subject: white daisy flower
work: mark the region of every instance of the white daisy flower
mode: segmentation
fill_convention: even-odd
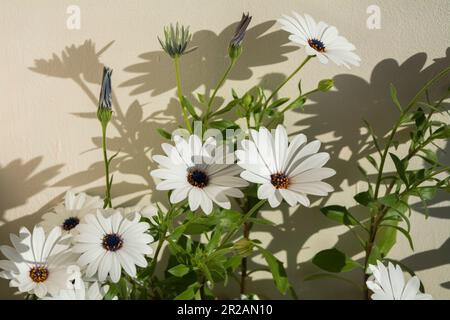
[[[294,17],[285,15],[277,21],[282,25],[282,29],[291,33],[288,39],[295,43],[305,47],[306,53],[311,56],[317,56],[321,63],[327,63],[329,59],[339,66],[343,65],[350,69],[349,64],[359,66],[360,57],[353,52],[355,46],[342,36],[339,35],[336,27],[327,24],[321,21],[317,23],[312,17],[306,14],[304,17],[293,11]]]
[[[56,294],[48,297],[44,297],[43,300],[102,300],[108,291],[110,286],[106,285],[101,286],[98,281],[92,282],[87,282],[80,279],[79,281],[75,282],[73,289],[65,289],[61,290]]]
[[[402,269],[397,265],[394,266],[390,261],[387,268],[379,261],[377,261],[377,266],[369,265],[372,275],[366,283],[368,288],[374,293],[371,295],[372,300],[428,300],[432,299],[432,295],[421,293],[419,289],[420,287],[420,281],[417,276],[411,277],[405,285],[404,275]]]
[[[272,208],[277,207],[283,199],[292,207],[298,203],[308,207],[310,203],[307,195],[325,196],[334,190],[332,186],[327,183],[320,181],[336,174],[333,169],[323,167],[330,157],[328,153],[324,152],[317,153],[320,147],[320,142],[316,140],[308,143],[305,135],[299,134],[289,144],[287,132],[282,125],[278,125],[273,136],[266,128],[261,127],[259,131],[250,130],[252,140],[242,140],[241,149],[236,151],[238,160],[237,164],[245,170],[241,173],[241,177],[251,182],[260,184],[257,193],[258,199],[268,199]]]
[[[223,208],[229,209],[232,206],[228,197],[233,197],[240,198],[245,195],[237,188],[245,187],[249,184],[238,176],[242,169],[234,163],[234,155],[227,146],[217,146],[217,141],[213,138],[207,139],[203,145],[200,138],[196,135],[192,135],[186,140],[178,136],[175,137],[175,146],[165,143],[161,145],[167,156],[158,155],[152,157],[162,168],[151,171],[151,176],[165,180],[156,185],[157,190],[173,190],[170,197],[170,203],[177,203],[188,198],[189,206],[192,211],[196,210],[200,207],[207,214],[211,213],[213,206],[213,202]]]
[[[11,234],[10,237],[13,247],[7,246],[1,246],[0,250],[9,260],[0,261],[0,268],[5,270],[0,276],[10,280],[10,287],[17,287],[20,292],[25,292],[34,294],[40,298],[45,297],[47,293],[56,294],[62,289],[69,289],[73,286],[72,281],[78,279],[80,275],[79,268],[75,263],[76,258],[73,253],[69,251],[70,242],[69,235],[62,235],[61,228],[55,227],[46,238],[43,227],[35,226],[32,233],[26,228],[22,227],[18,236]]]
[[[49,212],[43,215],[43,221],[39,224],[47,231],[52,229],[56,226],[58,226],[63,230],[74,234],[76,230],[76,226],[82,221],[84,216],[89,213],[95,213],[96,209],[103,207],[103,202],[99,196],[91,197],[82,192],[77,194],[72,191],[67,191],[65,196],[64,203],[61,204],[54,208],[54,212]]]
[[[78,226],[79,235],[75,236],[75,243],[72,251],[82,254],[78,260],[78,264],[82,267],[87,266],[85,270],[85,274],[88,278],[93,277],[96,273],[100,282],[104,282],[109,274],[113,282],[117,283],[121,276],[121,268],[132,277],[136,277],[136,265],[140,267],[147,267],[147,261],[144,256],[151,254],[153,251],[149,244],[154,240],[150,234],[146,233],[149,228],[149,224],[144,222],[140,222],[141,215],[137,214],[133,215],[132,219],[124,216],[119,210],[112,214],[104,215],[102,210],[98,209],[96,215],[89,214],[85,216],[85,222]]]

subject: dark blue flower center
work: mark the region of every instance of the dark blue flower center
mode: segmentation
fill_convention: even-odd
[[[287,189],[289,185],[289,178],[283,173],[276,173],[271,175],[271,184],[277,189]]]
[[[62,225],[62,229],[66,231],[69,231],[77,226],[80,222],[79,218],[75,217],[69,217],[64,221]]]
[[[123,241],[121,237],[119,235],[115,234],[108,234],[103,237],[102,244],[103,248],[109,251],[114,251],[112,252],[119,250],[123,245]]]
[[[316,50],[316,51],[321,52],[325,52],[325,46],[323,42],[317,39],[309,39],[308,42],[309,46]]]
[[[189,170],[187,177],[187,181],[192,185],[199,188],[203,188],[207,186],[209,181],[209,177],[208,176],[204,171],[198,169],[194,169],[190,171]]]
[[[38,283],[44,282],[48,278],[49,274],[49,272],[47,268],[43,266],[38,266],[38,265],[32,267],[29,272],[29,275],[33,282]]]

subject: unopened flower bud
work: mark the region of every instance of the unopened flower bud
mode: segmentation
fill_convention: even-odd
[[[157,37],[163,49],[171,58],[175,59],[196,49],[197,47],[186,49],[192,37],[189,31],[189,27],[180,26],[177,22],[175,28],[172,24],[164,28],[164,41]]]
[[[246,238],[243,238],[234,243],[233,247],[237,252],[240,256],[245,257],[250,255],[253,251],[253,249],[254,245],[252,241]]]
[[[97,112],[97,116],[99,120],[103,123],[107,123],[110,121],[112,113],[112,100],[111,79],[112,69],[105,66],[103,70],[103,74],[100,94],[98,107]]]
[[[248,13],[247,14],[243,14],[241,20],[238,25],[236,29],[233,37],[230,42],[229,47],[229,56],[232,60],[236,60],[240,55],[242,51],[242,44],[245,34],[247,28],[252,18]]]

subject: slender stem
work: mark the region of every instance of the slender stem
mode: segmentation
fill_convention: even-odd
[[[307,56],[301,64],[276,88],[268,98],[265,103],[263,108],[263,112],[264,112],[268,105],[270,101],[286,83],[294,77],[306,64],[313,56]]]
[[[212,104],[220,87],[222,86],[233,67],[235,65],[236,59],[231,59],[228,67],[222,77],[217,84],[209,100],[206,111],[205,115],[205,119],[204,122],[206,123],[210,115],[211,111]]]
[[[227,233],[223,239],[220,246],[218,247],[221,247],[227,243],[234,235],[237,231],[239,227],[243,225],[255,212],[267,202],[267,199],[262,199],[264,200],[261,200],[257,203],[243,216],[239,225],[235,228]]]
[[[180,58],[176,57],[172,60],[174,61],[176,77],[177,87],[177,94],[181,107],[186,126],[190,133],[192,133],[192,128],[188,117],[187,112],[182,102],[181,82],[180,79],[179,63],[179,59]]]
[[[102,123],[102,143],[103,155],[105,167],[105,178],[106,186],[104,202],[104,208],[108,207],[112,209],[111,194],[110,195],[111,190],[109,172],[109,163],[107,155],[106,140],[106,133],[107,123]]]
[[[247,261],[248,263],[247,257],[243,257],[241,261],[241,273],[240,288],[240,292],[241,294],[245,294],[245,289],[246,279],[248,275],[247,271],[248,267],[247,266]],[[251,228],[252,225],[250,223],[246,222],[244,225],[243,234],[244,238],[249,239],[250,232]]]

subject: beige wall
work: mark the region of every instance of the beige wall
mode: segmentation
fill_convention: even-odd
[[[361,127],[361,118],[369,119],[380,134],[386,132],[396,113],[389,101],[388,82],[395,82],[402,100],[408,99],[418,86],[442,67],[450,65],[449,21],[450,1],[331,0],[327,1],[276,0],[222,1],[216,0],[172,1],[140,0],[114,1],[60,0],[0,1],[0,97],[1,101],[0,152],[0,243],[7,243],[9,232],[17,232],[21,225],[30,226],[70,188],[101,194],[103,185],[101,155],[99,149],[99,126],[94,116],[102,63],[112,66],[117,125],[110,133],[110,148],[122,151],[115,167],[114,204],[131,205],[164,198],[163,193],[153,192],[154,184],[147,171],[155,165],[148,159],[151,154],[160,152],[160,139],[154,130],[162,125],[169,130],[175,128],[181,114],[174,98],[174,79],[170,61],[161,52],[156,37],[167,23],[179,21],[191,26],[198,50],[183,59],[182,73],[184,89],[205,92],[216,82],[226,64],[226,49],[233,27],[243,11],[249,11],[253,18],[242,58],[221,93],[227,96],[233,86],[240,93],[260,81],[270,88],[298,64],[305,54],[287,43],[287,36],[273,20],[294,10],[336,25],[342,34],[355,44],[362,59],[361,67],[350,70],[313,61],[303,70],[303,85],[309,88],[322,78],[336,77],[336,90],[332,93],[316,95],[304,114],[292,113],[286,118],[289,132],[304,131],[308,136],[321,139],[332,156],[330,165],[339,173],[330,181],[338,190],[328,200],[315,202],[313,208],[278,212],[265,212],[264,216],[280,222],[279,228],[261,228],[253,235],[262,240],[287,263],[288,273],[302,298],[356,298],[360,295],[349,285],[335,281],[301,282],[305,276],[318,270],[307,261],[318,251],[336,245],[361,257],[356,245],[344,228],[336,227],[319,213],[318,207],[326,202],[353,205],[352,194],[362,187],[355,163],[366,155],[362,144],[367,137]],[[450,217],[448,196],[440,195],[427,221],[419,205],[411,220],[417,250],[412,253],[403,237],[391,255],[418,272],[428,291],[439,299],[450,299]],[[266,274],[261,274],[251,287],[255,292],[274,298],[280,298]],[[66,7],[76,3],[81,9],[81,30],[66,29]],[[381,8],[381,30],[368,30],[366,8],[373,3]],[[297,87],[294,82],[281,91],[283,96],[294,95]],[[0,279],[0,297],[10,297],[6,282]]]

